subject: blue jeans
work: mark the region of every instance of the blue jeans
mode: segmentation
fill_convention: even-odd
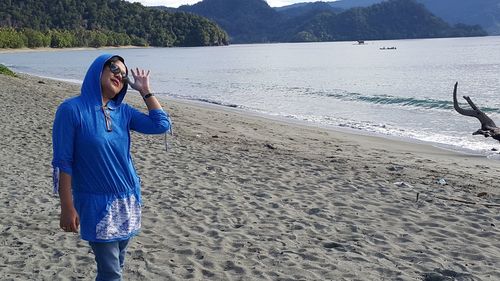
[[[124,265],[125,258],[127,246],[128,246],[129,240],[122,240],[124,241],[108,242],[89,242],[90,245],[94,253],[97,266],[97,274],[96,281],[121,281],[122,273],[122,269]]]

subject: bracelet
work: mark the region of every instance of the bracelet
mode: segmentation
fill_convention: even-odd
[[[143,97],[144,100],[148,99],[150,97],[155,95],[153,93],[149,93],[144,96]]]

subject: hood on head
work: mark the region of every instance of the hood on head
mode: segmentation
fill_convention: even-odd
[[[81,89],[81,96],[84,100],[92,105],[102,106],[102,98],[101,79],[103,68],[106,62],[113,57],[117,57],[123,62],[125,61],[121,56],[109,54],[103,54],[96,58],[89,68],[85,76]],[[122,89],[113,99],[109,101],[108,106],[116,108],[121,104],[124,98],[128,88],[128,83],[124,83],[124,85]]]

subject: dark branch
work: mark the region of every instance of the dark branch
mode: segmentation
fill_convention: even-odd
[[[469,110],[460,108],[457,99],[457,90],[458,82],[456,82],[454,86],[453,99],[454,103],[454,107],[457,112],[463,115],[467,116],[476,117],[477,119],[477,112],[474,110]]]
[[[454,87],[453,97],[454,107],[455,110],[462,115],[473,117],[477,118],[481,124],[481,128],[472,134],[475,135],[482,135],[485,137],[491,137],[495,139],[500,141],[500,127],[499,129],[491,118],[490,118],[476,106],[468,96],[462,96],[468,103],[472,109],[464,109],[459,106],[457,99],[457,91],[458,81]]]

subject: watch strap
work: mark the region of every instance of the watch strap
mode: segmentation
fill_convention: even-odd
[[[154,95],[153,93],[149,93],[143,96],[144,101],[145,100],[151,97],[151,96],[155,96]]]

